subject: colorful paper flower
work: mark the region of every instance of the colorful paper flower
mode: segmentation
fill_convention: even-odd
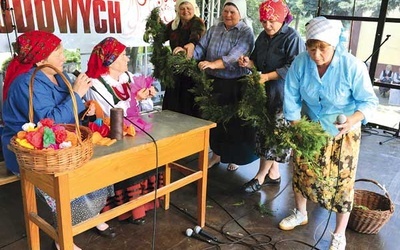
[[[46,118],[39,121],[37,126],[32,123],[27,123],[22,126],[22,130],[17,133],[16,140],[20,145],[26,148],[33,149],[51,149],[56,150],[73,146],[77,145],[78,139],[75,133],[67,131],[64,126],[60,125],[56,125],[53,120],[49,118]]]

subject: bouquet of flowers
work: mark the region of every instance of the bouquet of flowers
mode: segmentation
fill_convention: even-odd
[[[29,149],[50,150],[56,150],[64,148],[68,148],[77,145],[78,141],[77,135],[73,132],[67,130],[64,126],[55,124],[53,120],[49,118],[45,118],[40,120],[36,126],[34,123],[25,123],[22,127],[22,131],[17,132],[16,141],[18,144],[22,146]]]

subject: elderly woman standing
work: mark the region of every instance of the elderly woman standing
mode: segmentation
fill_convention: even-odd
[[[319,122],[325,131],[333,137],[321,152],[316,167],[303,162],[297,157],[293,167],[293,187],[295,195],[295,208],[292,215],[282,220],[278,226],[283,230],[292,230],[295,226],[308,224],[306,204],[308,199],[319,204],[326,209],[336,212],[336,225],[332,237],[330,248],[344,250],[346,245],[345,232],[353,204],[354,188],[361,136],[361,123],[366,123],[379,102],[374,93],[367,69],[364,63],[348,53],[340,42],[342,25],[340,21],[329,20],[324,17],[318,17],[311,20],[306,26],[306,43],[307,51],[297,56],[290,68],[286,77],[284,107],[284,115],[286,119],[294,123],[300,119],[302,107],[306,115],[313,121]],[[340,114],[347,116],[346,121],[335,122]],[[313,168],[318,168],[318,171],[310,172]]]
[[[251,28],[243,21],[246,17],[246,0],[233,0],[224,2],[222,13],[222,21],[210,28],[195,47],[194,55],[194,59],[199,61],[198,66],[200,70],[204,70],[209,78],[213,79],[213,96],[218,99],[219,105],[232,105],[241,101],[241,89],[243,84],[239,80],[249,73],[249,69],[240,67],[238,64],[239,57],[244,54],[248,54],[252,51],[254,44],[254,36]],[[248,164],[258,158],[255,155],[255,129],[236,116],[231,119],[231,120],[225,123],[218,123],[217,127],[211,130],[210,137],[210,146],[213,151],[213,155],[209,162],[209,168],[222,162],[229,163],[227,170],[232,171],[238,170],[238,165]]]
[[[36,67],[41,65],[50,64],[62,72],[65,59],[62,43],[60,39],[53,34],[42,31],[32,31],[20,35],[17,40],[18,55],[13,58],[6,72],[5,87],[5,96],[3,112],[3,117],[5,124],[4,131],[2,135],[2,147],[7,168],[16,174],[19,174],[19,167],[14,153],[9,150],[7,146],[14,135],[21,130],[23,124],[27,123],[29,119],[28,115],[29,111],[28,102],[29,98],[29,85],[30,79]],[[92,85],[89,77],[85,74],[80,74],[73,85],[74,96],[70,96],[68,88],[60,76],[52,68],[44,67],[35,74],[33,89],[34,89],[33,101],[34,113],[34,124],[44,118],[51,118],[57,123],[61,124],[66,123],[74,123],[74,115],[72,111],[72,98],[76,98],[77,108],[79,113],[85,110],[85,106],[81,99]],[[72,224],[75,225],[97,215],[105,205],[107,197],[112,194],[112,187],[106,187],[75,199],[71,201],[72,217]],[[99,234],[103,236],[114,237],[116,233],[105,222],[96,227]],[[39,194],[43,197],[50,208],[56,219],[56,204],[54,199],[42,191],[38,190]],[[74,245],[74,249],[81,249]],[[68,80],[67,74],[63,73]],[[57,243],[54,247],[59,247]]]
[[[270,117],[274,117],[277,121],[277,125],[284,123],[283,116],[283,102],[285,78],[290,65],[296,56],[305,50],[304,42],[297,31],[287,25],[293,20],[293,18],[287,5],[283,0],[274,1],[270,0],[262,2],[259,8],[260,20],[264,28],[256,40],[255,47],[250,57],[242,56],[239,59],[239,66],[251,68],[255,66],[261,73],[260,82],[265,85],[267,100],[266,106]],[[265,136],[262,131],[258,131],[257,136],[257,152],[260,157],[260,164],[259,169],[255,177],[251,180],[243,185],[244,192],[254,192],[260,190],[263,185],[279,185],[281,180],[278,162],[286,162],[289,160],[291,151],[288,149],[281,152],[276,152],[275,145],[265,145]]]
[[[192,57],[194,49],[196,45],[205,31],[205,26],[203,20],[199,18],[199,8],[194,0],[178,0],[175,5],[176,16],[174,20],[167,24],[166,31],[166,38],[170,41],[170,45],[174,54],[181,50],[185,51],[188,57]],[[182,75],[176,75],[174,85],[173,87],[166,87],[163,102],[163,109],[166,109],[193,116],[199,117],[199,112],[195,105],[194,99],[194,95],[187,90],[192,88],[194,84],[190,77]]]

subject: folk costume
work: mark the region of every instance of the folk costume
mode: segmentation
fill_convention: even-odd
[[[287,75],[285,87],[284,112],[285,118],[291,121],[299,120],[301,116],[301,110],[313,121],[319,122],[325,131],[331,135],[332,139],[321,152],[317,164],[322,176],[316,174],[312,175],[306,171],[308,167],[299,158],[295,161],[293,173],[293,187],[295,191],[310,200],[318,203],[325,208],[341,213],[350,212],[353,206],[354,184],[356,174],[360,141],[361,122],[353,126],[351,130],[341,138],[333,139],[339,132],[335,125],[336,117],[340,114],[350,115],[359,110],[364,116],[364,125],[370,118],[374,110],[378,104],[378,100],[372,88],[367,70],[362,62],[346,51],[340,42],[341,30],[342,26],[340,21],[329,20],[323,17],[312,19],[306,27],[307,35],[307,40],[312,39],[323,41],[335,47],[335,51],[332,59],[323,77],[319,76],[316,64],[307,52],[298,55],[292,64]],[[334,196],[335,200],[331,201]]]
[[[2,137],[2,148],[7,168],[15,174],[19,174],[19,167],[14,153],[9,150],[7,146],[14,135],[21,130],[22,125],[29,121],[29,82],[35,68],[35,64],[47,58],[61,44],[61,40],[53,34],[42,31],[32,31],[20,35],[17,39],[17,50],[18,54],[12,59],[6,73],[5,88],[5,95],[3,113],[3,118],[5,125]],[[56,75],[57,85],[50,80],[42,71],[38,71],[34,79],[34,83],[33,87],[34,91],[33,99],[34,115],[34,124],[44,118],[52,118],[56,123],[63,124],[71,124],[75,122],[72,110],[72,98],[76,98],[77,108],[79,113],[86,109],[79,95],[75,93],[75,96],[71,97],[67,86],[58,74]],[[77,198],[71,201],[72,217],[72,224],[74,225],[86,220],[97,215],[105,205],[108,196],[113,195],[112,185],[90,193]],[[56,204],[54,199],[42,191],[37,189],[40,197],[44,199],[52,212],[55,219],[56,217]],[[66,78],[69,79],[67,74],[63,73]]]
[[[128,109],[132,107],[132,100],[137,106],[135,98],[131,96],[131,84],[135,84],[133,81],[134,76],[129,72],[122,73],[117,81],[109,75],[109,67],[127,47],[114,38],[108,37],[94,47],[89,60],[86,74],[92,78],[92,84],[103,97],[102,97],[97,93],[91,89],[87,92],[86,97],[89,100],[94,100],[98,102],[102,108],[106,117],[110,117],[110,102],[115,107],[122,108],[126,117]],[[136,177],[130,178],[121,182],[114,184],[115,196],[108,199],[107,204],[103,210],[106,211],[114,207],[125,203],[142,195],[152,191],[157,183],[159,188],[163,185],[162,174],[156,177],[153,172],[148,172]],[[133,223],[138,224],[143,223],[147,211],[155,208],[154,202],[150,202],[119,216],[117,220],[124,221],[128,220]],[[156,201],[156,207],[159,207],[159,198]],[[107,98],[106,102],[103,98]],[[156,182],[156,178],[159,180]]]
[[[195,1],[191,0],[178,0],[175,5],[175,10],[177,14],[174,20],[167,24],[166,31],[166,39],[170,41],[170,46],[172,51],[177,47],[183,47],[190,42],[196,45],[205,31],[205,25],[202,19],[199,18],[199,9]],[[165,110],[169,110],[189,115],[198,117],[200,116],[198,108],[195,106],[194,95],[188,91],[193,87],[193,82],[191,78],[183,75],[176,75],[173,87],[166,86],[162,107]],[[192,4],[194,11],[194,16],[186,23],[182,22],[179,16],[179,6],[186,2]]]
[[[237,62],[241,55],[249,54],[252,50],[254,45],[254,36],[251,28],[242,20],[247,17],[246,10],[246,1],[236,0],[234,1],[226,1],[224,5],[233,5],[239,10],[240,16],[240,20],[234,27],[227,29],[224,22],[222,21],[208,29],[206,33],[200,40],[195,49],[193,58],[197,61],[207,61],[212,62],[221,59],[225,67],[224,69],[206,69],[205,71],[208,77],[214,80],[212,84],[213,88],[212,96],[217,99],[218,105],[237,105],[241,99],[243,82],[239,81],[251,72],[248,69],[240,67]],[[216,128],[211,129],[210,134],[210,146],[214,153],[220,156],[221,162],[242,165],[250,163],[257,159],[255,152],[255,129],[245,121],[235,116],[227,122],[222,122],[218,123]]]
[[[254,49],[250,56],[250,61],[251,59],[259,72],[260,70],[262,74],[276,71],[280,78],[275,80],[270,80],[264,84],[267,97],[267,103],[265,104],[271,117],[275,117],[277,126],[284,126],[286,123],[283,118],[283,105],[285,78],[290,65],[296,56],[305,50],[305,44],[298,32],[287,25],[293,20],[293,18],[287,5],[282,1],[264,1],[260,6],[259,10],[261,22],[266,21],[276,21],[283,24],[280,30],[271,38],[264,29],[256,40]],[[290,157],[290,149],[283,150],[280,152],[276,152],[276,145],[265,145],[265,137],[262,130],[257,132],[257,151],[258,155],[267,159],[279,162],[287,162]]]

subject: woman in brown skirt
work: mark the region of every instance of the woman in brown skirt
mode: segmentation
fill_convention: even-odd
[[[319,203],[323,208],[336,212],[336,225],[332,237],[330,248],[344,250],[346,245],[345,232],[353,204],[354,188],[360,143],[361,123],[366,123],[371,116],[378,103],[378,99],[374,93],[367,69],[363,62],[347,52],[340,42],[342,25],[340,21],[329,20],[324,17],[318,17],[311,20],[306,26],[306,43],[307,51],[298,55],[293,62],[287,74],[284,95],[284,117],[293,123],[300,120],[302,111],[313,121],[320,123],[325,131],[333,137],[321,152],[316,163],[312,164],[306,163],[295,157],[293,173],[293,187],[295,194],[295,207],[293,214],[282,220],[278,226],[283,230],[290,230],[299,225],[304,225],[308,223],[306,204],[308,200]]]

